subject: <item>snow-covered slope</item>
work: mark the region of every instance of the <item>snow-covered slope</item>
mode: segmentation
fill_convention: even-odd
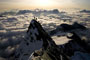
[[[50,37],[44,30],[42,27],[37,21],[33,20],[32,20],[29,27],[25,38],[21,43],[17,50],[16,49],[15,58],[17,60],[28,60],[28,59],[31,54],[32,53],[36,50],[39,50],[41,48],[45,49],[43,50],[48,49],[46,48],[51,46],[51,45],[55,46],[55,43],[54,42]]]
[[[42,40],[40,37],[40,35],[38,31],[38,29],[35,24],[36,24],[38,23],[34,20],[32,20],[29,27],[25,38],[21,43],[15,54],[15,59],[18,60],[28,60],[28,59],[32,52],[34,52],[34,51],[39,49],[42,48],[43,41]]]
[[[79,35],[78,36],[75,32],[71,32],[71,36],[70,33],[68,36],[67,34],[67,39],[71,39],[69,40],[65,43],[64,41],[64,43],[57,46],[56,44],[49,35],[45,31],[40,24],[40,23],[33,19],[31,22],[27,32],[25,40],[22,41],[20,45],[16,51],[15,60],[34,60],[32,59],[36,60],[39,59],[48,60],[46,59],[53,60],[61,60],[59,59],[65,60],[69,60],[75,57],[77,55],[73,56],[74,54],[75,53],[79,51],[80,52],[85,53],[89,53],[88,49],[86,48],[88,47],[85,41],[80,38]],[[77,58],[79,59],[78,56]]]

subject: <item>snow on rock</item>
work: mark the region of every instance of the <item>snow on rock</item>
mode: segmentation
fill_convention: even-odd
[[[60,52],[59,48],[52,39],[44,30],[40,24],[35,20],[32,20],[29,27],[26,35],[26,39],[22,41],[18,49],[16,50],[15,57],[16,60],[29,60],[27,59],[32,60],[34,55],[34,59],[36,55],[37,57],[38,55],[38,54],[34,52],[37,50],[41,49],[42,47],[42,51],[45,55],[46,53],[50,58],[51,60],[52,58],[53,56],[54,59],[58,59],[59,60],[60,59],[60,55],[59,57],[60,53],[59,50]],[[47,59],[46,56],[45,58]],[[50,57],[51,55],[52,57]],[[49,55],[50,53],[50,56]]]
[[[84,41],[79,37],[80,36],[75,33],[77,32],[71,32],[71,35],[67,35],[67,37],[65,37],[66,35],[63,37],[58,38],[57,40],[55,36],[51,38],[48,34],[42,27],[39,22],[38,22],[34,19],[33,19],[30,24],[28,28],[28,30],[26,34],[25,38],[21,43],[17,50],[16,51],[15,56],[15,60],[30,60],[34,59],[35,60],[40,59],[47,60],[47,59],[51,60],[55,59],[53,60],[58,60],[62,59],[62,60],[66,59],[70,59],[73,54],[78,51],[83,53],[83,52],[87,53],[89,52],[87,48],[88,46],[85,41]],[[52,39],[56,39],[55,41]],[[59,42],[61,43],[58,43]]]
[[[15,54],[15,59],[18,60],[28,60],[28,59],[32,52],[34,52],[34,51],[39,49],[42,48],[43,41],[42,40],[39,35],[38,28],[36,26],[37,22],[34,20],[32,20],[29,27],[25,38],[21,43]]]

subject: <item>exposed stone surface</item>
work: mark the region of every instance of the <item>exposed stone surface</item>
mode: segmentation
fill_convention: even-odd
[[[67,24],[63,24],[59,25],[56,29],[51,31],[50,34],[51,35],[53,35],[60,31],[61,31],[64,32],[62,31],[66,32],[70,32],[74,30],[80,29],[81,30],[86,30],[86,27],[76,22],[75,22],[71,25]]]
[[[64,44],[60,45],[56,45],[56,44],[53,40],[48,34],[42,27],[39,22],[37,22],[34,18],[31,22],[27,32],[26,37],[21,43],[19,47],[16,51],[15,58],[15,60],[70,60],[71,58],[75,58],[71,56],[77,56],[75,55],[74,54],[74,53],[80,51],[78,52],[86,53],[90,53],[89,49],[90,49],[86,41],[82,39],[81,38],[76,32],[72,31],[71,34],[72,35],[67,35],[67,38],[71,40],[70,41]],[[81,28],[77,26],[81,26],[82,25],[77,25],[77,23],[76,23],[72,25],[76,27],[74,28]],[[87,29],[83,27],[82,27],[81,29]]]

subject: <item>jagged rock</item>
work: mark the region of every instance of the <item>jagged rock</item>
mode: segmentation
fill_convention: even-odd
[[[90,10],[82,10],[79,12],[84,13],[90,13]]]
[[[50,35],[53,35],[60,31],[64,32],[62,31],[67,32],[68,32],[78,29],[82,30],[86,30],[87,28],[86,27],[82,25],[77,23],[78,22],[73,22],[75,23],[71,25],[67,24],[62,24],[58,26],[57,27],[55,30],[50,31]]]
[[[83,26],[84,25],[78,24],[76,21],[73,25],[63,24],[59,25],[63,28],[64,31],[69,31],[77,29],[85,30],[87,28]]]
[[[89,53],[90,53],[90,46],[89,43],[90,43],[89,41],[90,41],[90,38],[87,36],[89,32],[88,30],[88,33],[86,33],[86,31],[78,31],[78,32],[73,32],[73,36],[72,37],[67,37],[72,39],[75,40],[75,42],[76,42],[82,47]],[[85,34],[87,34],[86,36]],[[84,33],[82,34],[82,33]],[[83,35],[84,34],[84,35]]]
[[[86,28],[86,27],[76,22],[73,22],[75,23],[71,26],[75,28],[73,29],[80,29],[85,30]]]
[[[32,20],[28,29],[26,39],[23,40],[16,52],[15,56],[15,60],[28,60],[29,56],[36,50],[39,50],[41,48],[46,51],[49,51],[48,49],[50,48],[51,53],[52,51],[53,53],[53,55],[56,55],[55,57],[58,57],[55,59],[60,59],[58,49],[56,48],[58,48],[54,41],[52,40],[50,36],[46,33],[42,27],[36,20]],[[50,54],[50,52],[47,53]],[[52,48],[54,49],[51,49]],[[58,54],[56,54],[56,53],[57,53]],[[31,59],[31,58],[30,57],[30,59]],[[54,58],[54,56],[53,57]]]
[[[84,54],[87,54],[88,53],[87,46],[87,45],[84,40],[83,42],[81,39],[76,33],[72,32],[72,35],[66,36],[70,39],[71,39],[69,42],[62,45],[59,45],[59,49],[57,46],[57,48],[52,46],[51,47],[46,49],[47,50],[39,50],[40,55],[39,53],[38,55],[38,52],[33,53],[33,55],[32,59],[35,60],[42,60],[40,59],[47,60],[68,60],[72,59],[73,60],[72,58],[76,57],[76,55],[73,55],[77,52],[80,52]],[[55,51],[55,49],[56,49],[56,50]],[[40,52],[41,52],[41,53],[40,54]],[[59,55],[61,56],[58,56]],[[80,56],[80,55],[79,54],[79,56]],[[83,54],[83,56],[84,56],[84,55]],[[57,56],[59,57],[56,57]],[[80,57],[80,59],[81,59],[81,58]]]
[[[67,36],[67,38],[71,39],[70,41],[62,45],[57,46],[53,40],[48,34],[46,31],[45,33],[45,31],[42,27],[39,22],[37,22],[34,18],[31,22],[27,32],[26,37],[21,43],[19,47],[16,51],[15,58],[15,60],[70,60],[72,56],[73,56],[75,52],[79,51],[80,52],[88,53],[87,46],[86,42],[82,40],[81,39],[77,34],[72,32],[72,34]]]
[[[59,47],[56,47],[52,45],[52,46],[49,47],[49,48],[47,48],[46,50],[43,50],[41,51],[42,54],[40,55],[37,54],[37,52],[33,53],[32,57],[29,58],[32,58],[33,60],[40,60],[43,59],[43,60],[69,60],[74,55],[75,52],[80,51],[80,52],[85,52],[85,53],[88,53],[88,51],[87,51],[86,46],[87,46],[85,42],[81,40],[81,38],[76,33],[72,33],[72,35],[71,36],[67,36],[69,39],[72,39],[68,43],[59,46]],[[29,60],[31,60],[29,59]],[[35,54],[36,54],[36,55]],[[37,55],[37,56],[36,56]]]
[[[60,13],[59,12],[59,10],[58,9],[54,9],[52,12],[56,14]]]
[[[32,20],[28,29],[25,39],[21,43],[18,49],[17,50],[15,55],[15,60],[28,60],[29,57],[33,51],[34,52],[34,51],[39,49],[42,48],[42,45],[43,45],[43,41],[41,37],[41,34],[40,33],[41,31],[39,31],[40,26],[38,26],[39,24],[37,21],[34,20]],[[38,27],[37,26],[38,26]]]

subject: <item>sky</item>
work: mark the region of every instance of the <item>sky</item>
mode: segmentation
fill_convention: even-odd
[[[56,9],[69,8],[75,8],[88,9],[90,10],[90,6],[89,8],[90,4],[90,0],[0,0],[0,10],[4,11],[2,10],[13,9],[37,9],[35,8],[44,9],[53,9],[58,8]]]

